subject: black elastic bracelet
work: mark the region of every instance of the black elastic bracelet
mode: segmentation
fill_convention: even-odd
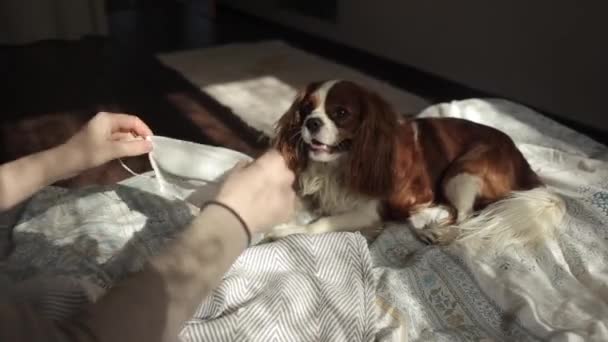
[[[225,204],[218,201],[215,201],[211,200],[213,201],[208,201],[201,207],[201,211],[206,207],[210,205],[216,205],[221,207],[232,213],[233,216],[237,218],[240,223],[241,223],[242,227],[246,233],[248,241],[247,246],[251,246],[252,238],[251,233],[248,226],[239,214],[233,209]]]

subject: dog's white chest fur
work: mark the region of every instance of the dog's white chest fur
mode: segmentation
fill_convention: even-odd
[[[371,199],[361,195],[352,192],[344,184],[345,178],[338,168],[328,163],[316,163],[312,162],[307,168],[299,177],[299,185],[302,196],[311,196],[318,205],[319,214],[326,215],[335,215],[353,210],[369,203]]]
[[[367,228],[376,228],[372,232],[378,233],[380,218],[378,211],[379,201],[353,192],[345,184],[345,178],[339,169],[330,163],[318,163],[312,162],[299,177],[300,196],[312,198],[316,206],[311,214],[321,217],[304,226],[289,224],[275,228],[268,236],[272,239],[300,233],[318,234],[327,232],[346,231],[355,231]]]

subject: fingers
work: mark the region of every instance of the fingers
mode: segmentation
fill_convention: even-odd
[[[274,149],[271,149],[263,155],[260,159],[262,163],[268,163],[269,167],[277,171],[278,175],[282,176],[284,181],[290,185],[294,182],[295,178],[295,174],[289,169],[281,153]]]
[[[236,171],[244,169],[251,165],[251,163],[250,161],[240,160],[232,167],[232,170]]]
[[[258,159],[258,160],[271,162],[274,163],[278,162],[283,159],[282,155],[275,149],[270,149],[261,156]]]
[[[113,157],[116,158],[129,157],[136,156],[148,153],[152,150],[152,142],[145,140],[134,140],[130,141],[114,141],[115,153],[117,154]]]
[[[233,169],[238,170],[246,168],[250,163],[249,161],[241,160],[237,162],[233,168]]]
[[[230,177],[233,176],[241,171],[247,167],[250,163],[246,161],[240,160],[242,161],[238,161],[231,169],[227,170],[227,171],[225,174],[226,177]]]
[[[136,138],[134,134],[130,132],[113,132],[111,136],[111,140],[116,141],[127,141],[136,140]]]
[[[136,116],[124,114],[111,114],[111,128],[112,132],[134,132],[138,136],[144,137],[153,135],[151,129],[140,119]]]

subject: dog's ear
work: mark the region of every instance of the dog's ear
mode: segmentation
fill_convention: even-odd
[[[397,114],[389,104],[377,94],[371,92],[367,92],[362,98],[363,115],[355,135],[349,156],[350,160],[348,180],[351,188],[359,192],[370,196],[379,197],[388,195],[392,189],[394,182],[393,164],[395,155],[395,150],[398,122]]]
[[[275,135],[272,140],[272,147],[278,150],[283,156],[289,168],[294,171],[299,171],[305,168],[308,158],[303,140],[301,134],[302,117],[299,108],[306,94],[305,90],[301,90],[296,96],[292,104],[289,108],[278,121],[275,126]]]

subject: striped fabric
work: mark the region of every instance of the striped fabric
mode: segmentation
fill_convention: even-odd
[[[373,341],[375,333],[375,289],[369,252],[365,241],[361,236],[350,233],[336,233],[323,236],[293,236],[273,243],[250,248],[237,262],[211,297],[200,306],[194,317],[183,330],[182,338],[187,341]]]
[[[185,325],[180,337],[185,341],[373,341],[376,333],[375,286],[370,257],[366,242],[360,235],[349,233],[337,233],[324,236],[293,236],[274,243],[250,248],[237,260],[220,285],[200,306],[191,320]],[[23,282],[14,287],[17,298],[31,302],[37,311],[54,320],[67,319],[89,301],[95,289],[89,286],[83,287],[86,283],[67,277],[48,277]]]

